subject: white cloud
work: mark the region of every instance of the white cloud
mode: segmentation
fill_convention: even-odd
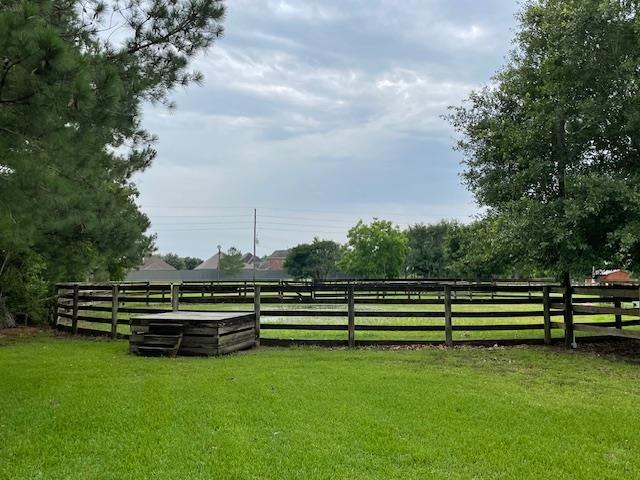
[[[206,209],[250,212],[249,206],[267,207],[293,217],[286,209],[300,209],[313,218],[322,218],[317,210],[337,210],[346,222],[375,215],[405,223],[455,217],[465,219],[476,210],[458,179],[458,156],[450,150],[452,131],[442,117],[450,104],[457,104],[474,87],[489,80],[486,72],[497,68],[509,43],[496,43],[508,26],[494,22],[498,14],[504,15],[504,0],[487,0],[482,9],[470,0],[461,0],[457,9],[443,0],[408,0],[400,6],[390,0],[309,1],[303,0],[235,0],[230,5],[225,37],[206,55],[198,59],[196,67],[205,74],[205,87],[192,89],[178,98],[178,111],[170,114],[150,107],[145,113],[145,126],[160,137],[158,158],[154,166],[140,177],[141,204],[161,207],[199,205],[199,209],[177,211],[182,214],[199,215]],[[233,230],[206,232],[160,232],[160,247],[184,254],[207,255],[211,242],[247,248],[251,236]],[[313,233],[265,232],[264,248],[289,246],[312,237]],[[149,209],[153,222],[158,214],[168,211]]]

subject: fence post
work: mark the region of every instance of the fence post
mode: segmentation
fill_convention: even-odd
[[[260,332],[261,310],[261,295],[260,286],[257,284],[254,288],[254,304],[255,324],[256,346],[259,346],[260,342]]]
[[[176,283],[172,283],[171,286],[171,300],[172,310],[174,311],[178,311],[179,309],[179,295],[180,285]]]
[[[348,287],[348,347],[355,347],[355,307],[354,288],[353,284]]]
[[[565,341],[565,347],[572,349],[576,347],[574,335],[573,320],[572,295],[572,286],[569,278],[567,277],[564,282],[564,319]]]
[[[79,285],[76,283],[74,286],[73,295],[72,318],[72,332],[74,335],[77,334],[78,328],[78,321],[79,299]]]
[[[112,301],[111,324],[111,338],[114,339],[117,337],[118,311],[119,305],[119,287],[117,283],[112,286]]]
[[[146,283],[146,306],[149,306],[150,296],[150,283],[148,280]]]
[[[622,329],[622,317],[621,313],[616,312],[615,315],[615,328],[618,329]],[[619,298],[615,298],[613,303],[615,309],[621,309],[622,303],[620,299]]]
[[[452,322],[452,308],[451,289],[451,285],[444,285],[444,303],[445,325],[445,343],[447,347],[453,347]]]
[[[549,346],[552,342],[551,329],[550,299],[550,288],[547,284],[543,288],[543,298],[544,320],[544,343]]]

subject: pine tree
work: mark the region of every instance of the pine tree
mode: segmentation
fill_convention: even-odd
[[[131,177],[149,166],[155,156],[153,136],[141,128],[140,110],[144,102],[158,102],[169,106],[172,89],[202,80],[200,73],[188,71],[189,61],[221,36],[225,5],[219,0],[136,0],[104,2],[93,0],[45,0],[37,2],[10,0],[0,6],[0,232],[0,309],[42,317],[54,283],[61,280],[118,279],[152,249],[153,238],[145,234],[150,221],[136,206],[137,191]]]

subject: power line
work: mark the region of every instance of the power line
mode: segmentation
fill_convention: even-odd
[[[347,214],[356,217],[360,216],[365,217],[374,217],[381,218],[385,216],[390,217],[401,217],[414,219],[418,216],[423,216],[419,214],[413,215],[391,212],[356,212],[334,211],[307,209],[298,209],[278,207],[260,207],[261,210],[274,211],[284,211],[326,214],[343,215]],[[210,206],[204,207],[200,205],[196,205],[190,206],[186,205],[174,206],[146,205],[139,208],[178,209],[209,210],[231,209],[250,210],[254,207],[230,206]]]

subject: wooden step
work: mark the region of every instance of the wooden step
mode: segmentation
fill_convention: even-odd
[[[130,352],[140,355],[161,355],[176,356],[180,347],[183,337],[182,333],[171,335],[152,333],[133,333],[130,338]]]
[[[143,356],[147,355],[151,356],[155,355],[160,356],[175,356],[175,348],[171,348],[156,346],[148,346],[136,345],[138,346],[131,345],[133,352]]]

